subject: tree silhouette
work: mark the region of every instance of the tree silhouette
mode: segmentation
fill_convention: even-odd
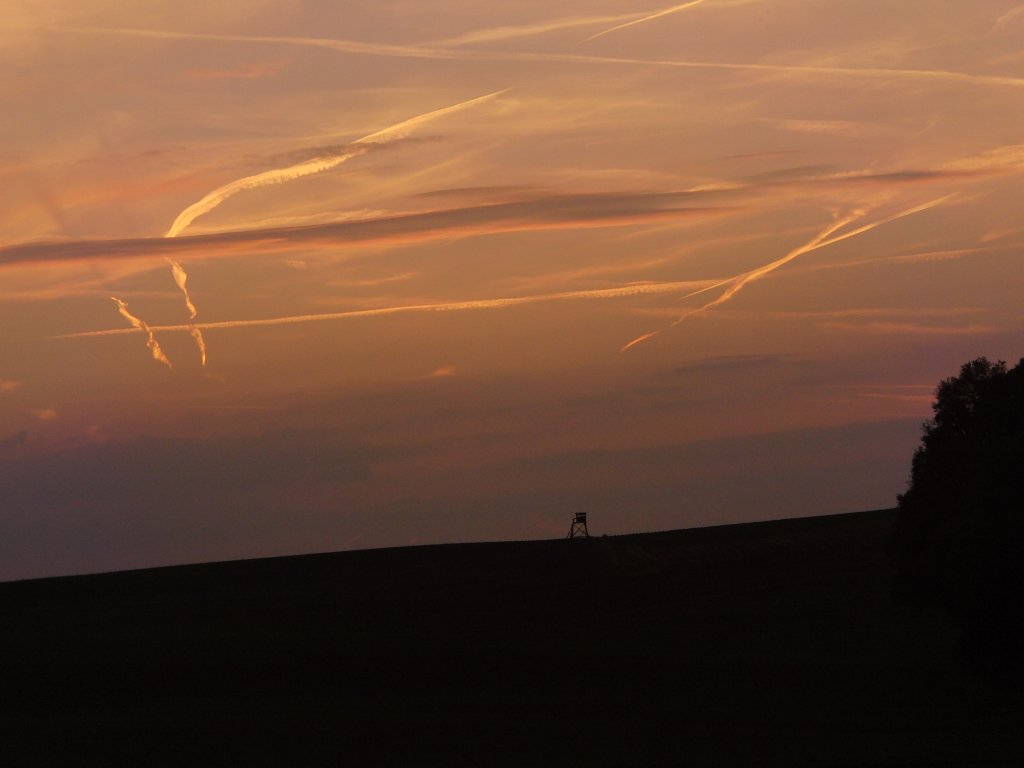
[[[1001,670],[1024,669],[1021,645],[1024,640],[1024,446],[1024,359],[1010,370],[1003,361],[993,363],[983,357],[962,365],[959,375],[942,381],[937,388],[933,419],[924,424],[922,442],[914,454],[908,491],[899,497],[895,549],[898,572],[897,592],[910,603],[944,608],[961,631],[962,648],[970,661],[984,663]]]

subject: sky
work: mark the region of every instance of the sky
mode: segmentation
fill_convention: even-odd
[[[588,511],[592,534],[618,534],[892,507],[902,489],[937,382],[979,355],[1015,362],[1023,355],[1024,5],[1008,0],[712,0],[660,5],[654,0],[483,3],[466,0],[30,0],[5,0],[0,18],[0,562],[0,580],[345,549],[564,536],[576,511]]]

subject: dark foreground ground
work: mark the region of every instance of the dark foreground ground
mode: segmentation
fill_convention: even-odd
[[[0,765],[128,764],[133,765],[684,765],[792,765],[881,766],[1024,765],[1024,709],[1015,693],[970,676],[955,667],[953,634],[939,620],[912,615],[890,601],[886,545],[892,512],[871,513],[576,541],[452,545],[304,556],[0,584]]]

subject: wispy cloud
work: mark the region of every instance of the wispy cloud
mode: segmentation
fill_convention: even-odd
[[[593,40],[617,31],[636,25],[645,23],[701,4],[705,0],[691,0],[689,2],[669,7],[661,10],[627,22],[622,23],[586,38],[587,41]]]
[[[976,324],[967,326],[933,326],[907,323],[885,322],[850,323],[831,322],[823,325],[824,328],[874,335],[909,335],[932,336],[969,335],[981,335],[994,332],[999,329],[993,326]]]
[[[188,276],[183,266],[178,262],[169,259],[172,270],[172,274],[176,283],[183,295],[186,306],[189,313],[189,319],[194,319],[197,315],[197,310],[188,291],[187,284]]]
[[[533,36],[568,29],[614,23],[637,18],[639,14],[632,13],[627,14],[592,16],[574,16],[543,20],[526,24],[484,28],[469,31],[459,35],[435,41],[429,45],[433,47],[455,46],[478,43],[494,42],[502,40]]]
[[[139,331],[145,334],[147,338],[146,345],[150,351],[153,358],[167,366],[168,368],[172,367],[170,361],[163,352],[159,344],[155,338],[153,330],[143,321],[130,313],[124,301],[116,297],[111,297],[111,300],[115,302],[119,313],[129,322],[132,328],[129,332]],[[188,331],[188,325],[183,328]]]
[[[886,255],[856,260],[814,265],[809,269],[818,270],[847,269],[873,264],[905,264],[928,263],[960,259],[990,253],[1006,251],[1008,245],[983,247],[985,246],[962,248],[916,251],[912,253]]]
[[[890,130],[879,125],[863,121],[835,120],[816,120],[784,118],[761,118],[762,121],[782,130],[800,133],[821,134],[838,136],[850,138],[858,138],[866,135],[879,133]]]
[[[350,278],[332,279],[328,283],[331,287],[340,288],[348,288],[371,287],[389,284],[399,282],[406,282],[416,277],[419,273],[410,271],[373,278]]]
[[[1024,87],[1024,78],[1008,76],[975,74],[950,70],[938,70],[758,63],[740,63],[690,60],[650,59],[559,53],[492,51],[470,49],[378,44],[339,39],[301,37],[255,36],[168,32],[147,29],[79,27],[54,27],[49,30],[65,33],[118,35],[170,40],[185,40],[304,46],[334,50],[346,53],[389,57],[471,61],[545,62],[586,65],[643,66],[725,71],[769,73],[816,78],[831,78],[894,81],[929,81],[969,85],[1019,88]]]
[[[260,79],[274,76],[289,63],[285,60],[273,60],[275,61],[255,62],[241,65],[231,69],[191,69],[185,70],[180,74],[183,79],[203,81],[242,80]]]
[[[188,275],[184,268],[179,262],[169,259],[171,265],[173,277],[183,295],[187,310],[189,314],[189,320],[194,320],[197,315],[197,309],[192,301],[187,285]],[[200,355],[201,366],[205,368],[207,361],[207,348],[202,332],[194,324],[190,324],[189,331],[195,342]]]
[[[978,307],[961,306],[963,307],[856,307],[837,309],[809,310],[770,310],[756,311],[737,309],[721,310],[731,317],[748,319],[771,318],[809,320],[836,320],[866,318],[885,318],[887,322],[897,318],[903,319],[912,318],[952,318],[976,315],[983,310]]]
[[[993,25],[992,31],[998,31],[1023,15],[1024,15],[1024,3],[1011,9],[999,17]]]
[[[8,379],[0,379],[0,394],[5,394],[13,392],[21,386],[21,382]]]

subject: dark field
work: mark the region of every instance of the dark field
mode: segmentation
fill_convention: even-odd
[[[774,765],[1024,765],[1024,716],[1016,694],[961,671],[955,664],[955,637],[940,619],[915,616],[891,601],[886,550],[892,511],[581,540],[437,546],[292,557],[1,584],[0,613],[3,622],[0,721],[0,765],[130,764],[223,765]]]

